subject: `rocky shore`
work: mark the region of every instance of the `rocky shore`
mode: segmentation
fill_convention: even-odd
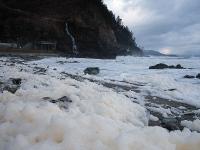
[[[145,96],[144,103],[141,105],[148,111],[149,117],[149,126],[160,126],[170,131],[177,130],[183,130],[184,126],[182,126],[182,121],[194,121],[200,118],[199,108],[185,103],[174,101],[175,100],[166,99],[149,94]],[[118,93],[122,94],[128,98],[134,103],[140,104],[139,100],[137,97],[126,95],[127,92],[132,91],[136,93],[141,93],[142,88],[146,84],[140,84],[114,80],[106,80],[108,81],[93,79],[89,78],[78,75],[70,74],[66,72],[60,72],[60,75],[62,75],[62,80],[69,78],[76,80],[80,82],[91,82],[105,87],[113,90]],[[24,80],[20,78],[11,78],[3,82],[0,79],[0,92],[7,91],[15,94],[20,87],[21,82]],[[43,57],[24,57],[13,57],[8,61],[1,61],[1,67],[6,66],[15,66],[16,64],[29,65],[26,62],[43,59]],[[65,96],[57,99],[52,98],[47,95],[43,99],[57,105],[62,108],[68,109],[69,105],[73,101],[69,97]],[[40,75],[46,75],[49,68],[48,66],[43,68],[43,67],[36,66],[32,68],[33,74]],[[85,75],[86,74],[96,75],[100,72],[100,68],[89,67],[84,70]],[[63,64],[62,65],[70,63],[80,63],[76,61],[71,62],[69,61],[61,62],[60,60],[59,64]],[[163,116],[163,112],[158,110],[167,110],[169,114],[167,116]],[[169,89],[170,92],[176,91],[175,87],[174,89]],[[24,71],[23,67],[20,71],[23,72]],[[52,70],[57,71],[57,68]]]

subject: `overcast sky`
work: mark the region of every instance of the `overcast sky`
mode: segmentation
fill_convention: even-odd
[[[200,0],[103,0],[108,6],[115,14],[120,16],[123,20],[124,24],[128,26],[133,32],[136,38],[138,45],[140,45],[147,49],[157,50],[165,53],[184,54],[200,54]]]

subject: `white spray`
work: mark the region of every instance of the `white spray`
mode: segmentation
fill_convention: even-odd
[[[68,23],[67,22],[65,23],[66,27],[65,29],[67,34],[71,39],[72,43],[72,47],[73,53],[77,55],[79,53],[77,47],[75,40],[75,39],[71,33],[69,32]]]

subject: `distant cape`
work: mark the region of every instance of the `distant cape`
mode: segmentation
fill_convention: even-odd
[[[143,53],[144,56],[166,56],[177,57],[177,55],[171,54],[164,54],[154,50],[144,50]]]

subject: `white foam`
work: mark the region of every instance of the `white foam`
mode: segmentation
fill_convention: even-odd
[[[59,60],[67,60],[63,58],[46,58],[48,59],[38,61],[38,66],[46,67],[51,66],[47,70],[47,75],[41,75],[33,74],[33,61],[29,66],[17,64],[14,66],[5,66],[1,67],[0,75],[4,81],[9,78],[22,78],[22,84],[19,90],[14,94],[5,91],[0,94],[0,149],[3,150],[48,150],[89,150],[138,150],[182,150],[186,149],[195,150],[199,150],[200,142],[200,134],[189,130],[169,132],[161,127],[147,127],[147,117],[144,108],[139,105],[134,103],[123,95],[99,85],[85,81],[81,82],[68,78],[60,80],[61,76],[59,71],[66,70],[67,65],[62,65],[55,62]],[[68,109],[63,109],[54,104],[42,99],[44,97],[49,97],[56,99],[66,96],[73,101],[69,105]],[[100,61],[101,60],[87,60],[83,59],[87,62]],[[80,66],[81,70],[85,64],[75,64]],[[58,71],[52,71],[54,67],[58,68]],[[107,63],[114,62],[108,59]],[[21,72],[22,67],[25,71]]]
[[[181,125],[188,128],[192,130],[199,131],[200,133],[200,120],[198,119],[197,119],[193,121],[189,121],[185,120],[181,122]]]
[[[77,61],[81,63],[67,63],[63,65],[58,64],[55,62],[59,60],[63,61],[67,59],[57,58],[46,59],[39,61],[35,61],[38,63],[44,65],[44,64],[49,65],[56,68],[60,71],[64,71],[69,73],[83,75],[83,70],[88,67],[98,67],[101,69],[101,73],[97,76],[86,76],[92,78],[103,80],[108,79],[112,79],[134,83],[145,83],[145,86],[141,87],[143,92],[148,91],[154,96],[158,96],[164,98],[170,99],[183,102],[200,107],[199,93],[200,89],[200,79],[184,79],[183,77],[188,74],[196,76],[199,72],[200,68],[200,58],[184,58],[152,57],[142,57],[144,58],[136,57],[119,57],[115,60],[109,60],[87,59],[78,59],[80,58],[72,59],[68,59],[68,61]],[[159,63],[165,63],[169,65],[175,65],[180,64],[186,68],[194,68],[192,69],[175,69],[153,70],[149,70],[148,67]],[[170,91],[170,89],[175,89],[174,91]],[[187,90],[184,88],[187,87]]]

